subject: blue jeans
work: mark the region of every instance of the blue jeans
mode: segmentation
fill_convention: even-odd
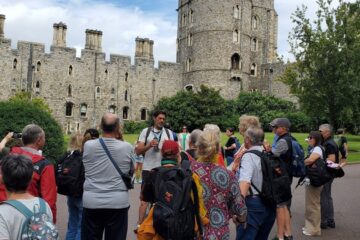
[[[68,210],[69,214],[68,223],[68,227],[65,240],[81,240],[81,230],[82,214],[83,210],[82,203],[82,198],[80,197],[72,197],[68,196],[67,198]]]
[[[226,157],[227,165],[228,166],[233,162],[234,158],[235,157],[229,156]]]
[[[247,224],[246,228],[242,225],[237,226],[237,233],[236,240],[267,240],[276,218],[276,207],[270,208],[264,205],[259,197],[255,196],[247,196],[246,199],[246,204],[248,213],[247,220]]]

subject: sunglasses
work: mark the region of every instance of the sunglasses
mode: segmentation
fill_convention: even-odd
[[[310,140],[314,138],[310,136],[306,137]]]

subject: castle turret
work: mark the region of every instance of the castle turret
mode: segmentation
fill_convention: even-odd
[[[0,38],[4,38],[4,27],[5,19],[5,15],[1,14],[0,15]]]
[[[154,60],[153,53],[153,49],[154,41],[147,38],[141,38],[137,37],[135,41],[136,41],[136,45],[135,58],[139,58],[141,59],[153,61]]]
[[[67,25],[61,22],[59,23],[54,23],[53,28],[53,46],[60,47],[66,47],[66,37]]]
[[[87,29],[86,30],[86,38],[85,49],[90,50],[101,51],[102,49],[102,35],[103,35],[102,31]]]
[[[220,90],[221,95],[227,98],[235,98],[243,90],[248,91],[253,89],[266,90],[268,85],[264,83],[260,69],[262,64],[272,62],[276,54],[276,13],[274,9],[274,1],[252,0],[209,0],[205,1],[193,0],[179,0],[178,15],[177,62],[183,65],[184,73],[184,85],[193,85],[196,90],[203,84]]]

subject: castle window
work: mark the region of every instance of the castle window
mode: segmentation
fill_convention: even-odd
[[[80,123],[76,123],[76,128],[78,133],[80,130]]]
[[[40,88],[40,82],[38,80],[35,85],[35,88]]]
[[[41,69],[41,62],[39,60],[37,63],[37,71],[39,72]]]
[[[146,109],[141,109],[141,120],[147,120],[147,113]]]
[[[183,14],[182,17],[182,26],[186,26],[186,14]]]
[[[17,67],[17,61],[16,57],[13,61],[13,69],[16,69]]]
[[[237,53],[236,53],[232,55],[231,60],[231,69],[234,70],[240,70],[240,55]]]
[[[186,72],[190,72],[191,70],[191,59],[189,59],[191,58],[187,59],[186,66]]]
[[[251,66],[250,71],[250,75],[253,76],[257,76],[257,66],[254,62]]]
[[[257,16],[253,16],[252,19],[252,27],[253,29],[257,29],[258,28],[258,24],[259,20]]]
[[[257,51],[258,42],[256,38],[253,38],[251,41],[251,51]]]
[[[124,95],[124,100],[127,101],[128,101],[128,91],[126,89]]]
[[[108,70],[106,68],[105,72],[106,76],[108,74]]]
[[[70,117],[71,115],[72,117],[73,106],[74,104],[70,102],[67,102],[66,105],[66,113],[65,111],[66,116]]]
[[[82,105],[81,103],[80,110],[80,116],[82,117],[86,117],[87,111],[87,106],[84,102]]]
[[[96,98],[100,98],[100,92],[101,94],[100,89],[100,87],[96,87],[95,92],[95,96]]]
[[[238,43],[239,41],[239,32],[236,28],[233,33],[233,42]]]
[[[72,87],[70,84],[68,87],[68,97],[71,97],[72,95]]]
[[[128,119],[128,115],[129,107],[123,107],[123,118],[124,120]]]
[[[112,105],[110,106],[109,107],[109,112],[113,114],[115,114],[116,110],[116,106]]]
[[[115,88],[112,88],[111,91],[111,98],[114,99],[115,99]]]
[[[234,14],[234,18],[239,19],[240,19],[240,9],[239,5],[237,5],[233,8]]]
[[[71,77],[73,69],[72,65],[71,64],[69,67],[69,74]]]
[[[67,134],[71,134],[71,124],[69,121],[66,125],[66,130]]]
[[[126,72],[125,75],[125,82],[127,82],[128,78],[128,72]]]
[[[192,34],[190,33],[189,32],[187,38],[188,42],[188,46],[192,46]]]
[[[187,85],[183,88],[187,91],[193,91],[194,86],[192,85],[194,84],[189,84]]]
[[[191,9],[190,8],[189,15],[189,24],[193,23],[193,15],[194,11]]]

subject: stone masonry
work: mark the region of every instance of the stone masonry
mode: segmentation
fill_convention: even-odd
[[[11,40],[5,38],[4,30],[5,24],[5,15],[0,15],[0,100],[6,100],[18,91],[28,91],[34,96],[44,98],[52,110],[54,116],[61,125],[66,133],[78,131],[83,132],[87,127],[96,127],[102,115],[108,111],[116,113],[124,120],[147,120],[149,112],[161,97],[171,96],[182,89],[197,91],[201,84],[218,89],[225,98],[236,98],[241,91],[260,91],[292,100],[287,87],[281,83],[274,81],[277,75],[282,73],[284,65],[277,60],[277,17],[273,0],[179,0],[178,10],[177,63],[159,62],[157,68],[154,67],[153,47],[155,42],[146,38],[136,38],[135,63],[131,65],[131,57],[111,54],[110,61],[105,61],[105,55],[102,51],[102,31],[85,29],[85,46],[81,53],[81,57],[76,57],[76,49],[66,46],[66,37],[67,25],[61,22],[53,24],[53,41],[49,53],[45,53],[45,44],[22,41],[17,42],[17,49],[11,49]]]

